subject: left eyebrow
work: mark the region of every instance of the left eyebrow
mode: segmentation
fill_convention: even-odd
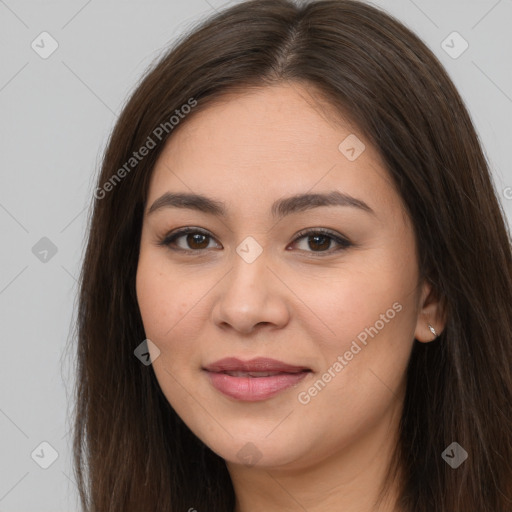
[[[291,214],[305,211],[324,206],[341,206],[357,208],[370,214],[376,215],[373,209],[363,201],[338,191],[332,191],[328,193],[305,193],[279,199],[272,204],[271,213],[274,218],[280,218]],[[152,204],[147,213],[148,215],[160,209],[173,207],[197,210],[206,213],[222,217],[226,217],[227,211],[225,203],[203,195],[190,193],[175,193],[167,192],[160,197]]]

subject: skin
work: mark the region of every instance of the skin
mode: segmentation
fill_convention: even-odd
[[[439,334],[444,327],[439,304],[431,297],[429,284],[420,280],[413,227],[377,151],[348,120],[327,118],[314,98],[314,88],[296,84],[284,84],[231,95],[186,119],[166,144],[152,175],[144,214],[136,290],[146,335],[160,350],[158,357],[153,356],[153,368],[165,397],[190,429],[227,463],[237,498],[236,512],[305,510],[359,512],[372,511],[396,437],[405,388],[405,373],[414,339],[429,343],[434,337],[427,325],[431,323]],[[313,369],[302,382],[266,400],[248,403],[227,397],[212,387],[202,367],[228,355],[247,360],[260,355]],[[277,221],[269,213],[272,202],[282,197],[308,192],[328,192],[334,189],[364,201],[376,214],[348,206],[324,206],[291,214]],[[373,326],[396,302],[402,307],[362,348],[306,405],[298,400],[345,353],[365,327]],[[195,192],[226,203],[227,213],[224,218],[190,209],[171,207],[148,213],[151,204],[165,192]],[[211,238],[193,239],[184,234],[173,245],[197,252],[192,255],[157,244],[171,232],[190,225],[209,232]],[[310,235],[294,241],[298,232],[307,228],[326,228],[353,242],[353,246],[337,251],[338,243],[328,238],[316,242]],[[367,148],[352,162],[337,147],[349,134],[356,134]],[[263,252],[250,264],[235,251],[247,236],[255,238]],[[246,466],[238,453],[246,444],[254,463]],[[379,510],[392,512],[396,488],[391,486],[390,498]]]

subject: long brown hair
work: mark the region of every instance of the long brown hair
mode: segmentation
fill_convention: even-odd
[[[504,512],[512,510],[512,271],[511,240],[481,146],[467,110],[446,71],[425,44],[393,17],[372,6],[352,0],[322,0],[298,5],[290,0],[255,0],[242,2],[200,23],[191,33],[182,37],[146,74],[123,109],[106,148],[94,200],[87,245],[81,274],[77,327],[78,338],[74,462],[82,507],[89,512],[234,511],[235,496],[225,461],[203,444],[178,417],[161,391],[151,366],[145,366],[133,354],[145,337],[135,291],[135,283],[143,210],[152,169],[167,139],[202,108],[229,91],[286,82],[308,84],[324,95],[331,112],[347,115],[379,151],[412,219],[420,255],[419,270],[446,305],[447,326],[435,342],[423,344],[415,340],[407,373],[407,388],[395,457],[388,478],[401,471],[399,509],[408,512]],[[455,470],[440,455],[454,441],[468,452],[468,459]],[[151,147],[144,158],[130,160],[142,146]],[[180,121],[173,127],[169,121],[173,115]]]

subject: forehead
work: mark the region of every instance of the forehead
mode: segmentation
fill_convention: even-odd
[[[225,96],[183,121],[179,129],[168,141],[155,167],[150,184],[148,200],[153,200],[168,189],[200,193],[230,200],[233,196],[243,197],[248,204],[252,201],[261,204],[269,202],[270,198],[309,191],[337,190],[351,194],[368,197],[368,202],[401,203],[379,154],[351,122],[333,111],[325,112],[329,107],[324,103],[320,105],[315,90],[295,84],[260,88]]]

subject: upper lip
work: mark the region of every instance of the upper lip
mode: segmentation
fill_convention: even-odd
[[[234,357],[227,357],[214,362],[202,368],[211,372],[235,371],[256,372],[263,372],[267,371],[278,372],[294,373],[310,369],[304,366],[298,366],[285,363],[284,362],[269,358],[260,357],[245,361],[239,359]]]

